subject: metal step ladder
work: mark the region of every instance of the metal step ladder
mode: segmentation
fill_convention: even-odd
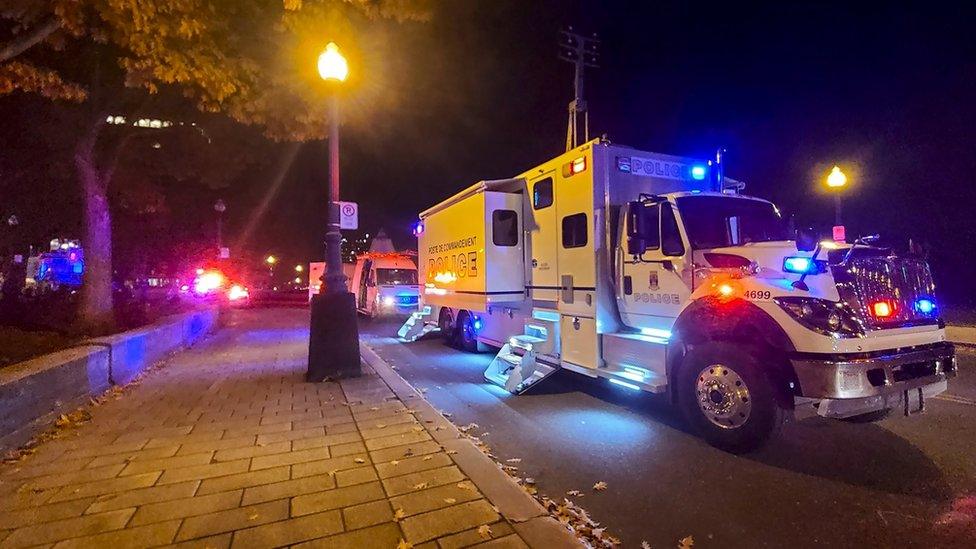
[[[538,355],[551,351],[551,343],[548,336],[550,332],[543,326],[526,324],[525,334],[512,337],[501,349],[489,365],[484,374],[485,379],[502,387],[514,394],[521,394],[531,387],[552,375],[558,368],[536,360]]]
[[[439,331],[439,327],[435,324],[427,322],[427,318],[431,313],[431,308],[428,304],[420,311],[413,312],[399,330],[397,334],[400,341],[405,342],[413,342],[427,334],[435,331]]]

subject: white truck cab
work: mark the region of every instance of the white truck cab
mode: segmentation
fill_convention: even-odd
[[[953,347],[946,342],[929,266],[922,260],[873,245],[874,236],[850,244],[819,241],[806,231],[791,235],[775,204],[739,194],[744,184],[722,177],[720,165],[694,159],[643,152],[596,139],[511,179],[480,182],[420,214],[418,225],[421,305],[398,333],[407,342],[438,328],[454,344],[468,350],[500,349],[485,373],[487,379],[519,394],[560,368],[607,380],[624,388],[663,394],[682,409],[687,420],[712,444],[730,451],[752,451],[777,433],[786,417],[805,408],[834,419],[877,420],[896,408],[907,414],[924,409],[926,399],[944,391],[956,371]]]

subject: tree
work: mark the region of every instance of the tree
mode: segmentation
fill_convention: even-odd
[[[238,123],[257,126],[273,140],[303,140],[323,138],[326,126],[325,90],[315,74],[314,60],[324,43],[332,39],[343,45],[354,66],[367,66],[379,59],[395,56],[395,41],[389,39],[393,24],[427,20],[430,11],[425,0],[152,0],[7,0],[0,8],[0,15],[7,24],[0,43],[0,95],[19,91],[37,93],[56,101],[82,102],[88,117],[74,147],[73,161],[82,194],[87,262],[80,320],[87,328],[103,329],[111,323],[112,228],[108,189],[133,137],[105,130],[111,117],[124,115],[129,121],[164,109],[171,112],[189,104],[204,113],[223,113]],[[391,100],[382,77],[390,72],[374,66],[366,79],[353,72],[345,88],[354,90],[359,102],[346,112],[354,117]]]

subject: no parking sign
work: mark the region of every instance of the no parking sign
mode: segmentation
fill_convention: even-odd
[[[358,204],[354,202],[346,202],[340,201],[338,203],[340,215],[340,229],[345,230],[354,230],[358,229]]]

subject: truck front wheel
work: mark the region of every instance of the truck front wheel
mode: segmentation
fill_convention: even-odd
[[[775,388],[760,359],[760,354],[746,347],[722,342],[709,342],[691,348],[682,361],[678,374],[678,400],[686,420],[704,439],[717,448],[734,453],[744,453],[756,450],[778,435],[785,420],[786,412],[777,401]]]
[[[440,332],[445,337],[445,342],[450,345],[453,344],[455,326],[453,316],[450,309],[445,307],[441,309],[438,320],[438,325]]]

